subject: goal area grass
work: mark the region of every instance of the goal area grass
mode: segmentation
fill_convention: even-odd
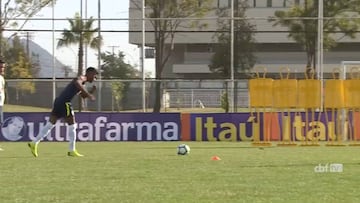
[[[39,146],[39,157],[33,158],[25,142],[0,142],[1,147],[5,150],[0,152],[0,172],[1,188],[0,192],[1,202],[55,202],[67,203],[80,202],[92,203],[99,202],[115,203],[122,202],[162,202],[166,203],[171,202],[203,203],[214,202],[354,202],[360,202],[360,197],[358,187],[360,180],[359,172],[360,162],[360,147],[328,147],[324,146],[316,147],[253,147],[250,142],[77,142],[77,149],[86,157],[67,157],[68,142],[41,142]],[[191,149],[190,154],[185,156],[177,155],[177,146],[182,143],[187,143]],[[335,163],[343,165],[343,171],[315,170]],[[221,160],[211,160],[212,156],[218,156]]]

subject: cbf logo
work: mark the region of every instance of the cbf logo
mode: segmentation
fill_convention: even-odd
[[[328,163],[324,164],[320,164],[314,167],[314,172],[317,173],[325,173],[329,172],[334,173],[339,173],[343,172],[343,164],[339,163]]]
[[[25,134],[26,128],[25,122],[22,117],[17,116],[13,116],[15,117],[10,117],[5,120],[1,127],[1,133],[5,139],[9,140],[10,141],[17,141],[21,139]]]

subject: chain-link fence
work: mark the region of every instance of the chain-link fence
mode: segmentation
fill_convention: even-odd
[[[225,92],[230,90],[224,88],[226,81],[218,80],[209,81],[193,80],[185,80],[171,81],[165,80],[161,82],[161,88],[162,96],[161,100],[163,112],[167,109],[197,108],[222,108],[221,101]],[[143,97],[142,88],[143,81],[139,80],[100,80],[95,82],[98,88],[95,94],[98,98],[94,101],[85,100],[82,104],[85,110],[94,111],[143,111],[142,106]],[[34,107],[51,108],[53,100],[53,95],[58,95],[71,80],[65,79],[59,80],[39,79],[28,80],[24,79],[10,80],[7,80],[7,97],[6,104],[29,106]],[[148,110],[153,108],[155,98],[154,89],[156,80],[145,81],[145,105]],[[237,106],[243,108],[248,106],[248,101],[247,80],[239,82],[237,93]],[[74,109],[79,109],[79,98],[75,97],[73,100]],[[117,84],[123,84],[124,87],[120,92],[116,87]],[[29,86],[33,87],[33,92],[28,90]],[[93,85],[90,84],[88,88]]]
[[[67,0],[57,0],[50,10],[45,8],[35,15],[28,18],[21,16],[12,16],[3,21],[2,29],[3,43],[10,46],[15,36],[20,36],[26,54],[37,67],[31,70],[34,74],[23,76],[13,67],[18,67],[17,49],[13,50],[2,47],[8,64],[6,75],[8,80],[7,95],[7,104],[14,104],[50,108],[55,95],[59,93],[69,80],[60,78],[70,78],[76,75],[78,70],[91,66],[101,69],[107,64],[120,69],[113,60],[105,62],[98,54],[106,52],[115,57],[120,52],[124,55],[123,62],[134,70],[139,80],[125,80],[124,74],[115,74],[111,72],[100,76],[99,94],[96,102],[74,102],[75,109],[80,105],[89,110],[106,111],[132,110],[137,111],[151,111],[157,94],[161,98],[163,109],[194,108],[216,108],[221,110],[224,106],[224,97],[228,97],[231,111],[236,111],[240,108],[247,108],[248,102],[247,79],[252,78],[257,68],[262,67],[266,68],[266,77],[279,79],[279,70],[283,67],[288,67],[290,78],[301,79],[308,68],[313,68],[316,79],[332,78],[334,68],[341,68],[342,61],[359,61],[360,40],[360,10],[357,6],[360,1],[340,1],[343,8],[338,10],[326,1],[288,0],[254,1],[221,0],[188,2],[182,1],[126,0],[117,5],[111,0],[88,1],[86,0],[74,1],[70,7]],[[77,19],[80,23],[92,20],[93,38],[101,37],[104,43],[95,49],[90,48],[89,44],[83,45],[84,58],[80,57],[79,41],[71,46],[57,47],[59,39],[63,39],[64,30],[69,30],[75,35],[91,30],[73,30],[72,26]],[[156,91],[156,81],[161,83],[160,93]],[[12,26],[25,21],[24,27]],[[29,80],[8,78],[31,78],[36,78]],[[108,78],[120,78],[120,80],[112,80]],[[1,17],[7,14],[5,9]],[[1,5],[3,9],[9,8]]]

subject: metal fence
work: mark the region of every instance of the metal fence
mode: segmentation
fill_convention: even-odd
[[[162,99],[161,97],[162,107],[162,111],[169,109],[193,108],[196,109],[217,108],[221,109],[221,103],[222,97],[226,91],[225,84],[229,81],[221,80],[161,80],[161,85]],[[143,103],[142,80],[98,80],[95,85],[98,86],[97,99],[94,101],[86,101],[82,104],[85,110],[92,111],[143,111]],[[47,108],[51,108],[54,99],[53,95],[57,96],[70,81],[69,79],[57,79],[54,81],[51,79],[7,79],[7,91],[6,104]],[[154,104],[155,86],[156,80],[145,81],[145,104],[147,112],[152,110]],[[237,107],[248,107],[248,98],[247,81],[243,80],[238,82],[237,95]],[[115,90],[113,85],[122,83],[126,87],[120,92]],[[73,103],[74,110],[79,110],[79,105],[78,98],[74,98]],[[119,94],[121,99],[116,99]],[[90,83],[89,88],[93,85]],[[33,89],[32,93],[29,89]]]
[[[75,76],[79,65],[77,45],[54,49],[64,30],[70,28],[69,19],[75,20],[74,13],[80,13],[82,20],[94,19],[98,28],[97,35],[103,38],[103,45],[96,50],[85,49],[84,58],[84,67],[93,66],[99,68],[103,65],[99,53],[108,52],[116,55],[121,51],[125,56],[124,61],[140,71],[142,79],[149,70],[151,78],[157,75],[171,80],[161,80],[163,110],[184,108],[199,109],[215,108],[222,109],[222,101],[224,93],[228,92],[232,112],[249,106],[247,80],[239,80],[239,78],[247,78],[260,67],[266,68],[266,76],[278,80],[281,67],[289,67],[290,78],[302,79],[310,61],[316,73],[316,78],[321,79],[332,78],[333,68],[344,67],[343,60],[354,61],[359,66],[360,37],[359,30],[356,26],[348,32],[354,34],[354,38],[344,35],[347,33],[328,25],[338,25],[345,20],[350,23],[355,23],[359,18],[359,11],[347,17],[341,13],[332,12],[332,7],[327,5],[323,8],[323,1],[318,1],[318,5],[309,5],[302,1],[289,0],[257,1],[248,1],[244,15],[238,12],[239,5],[237,1],[215,1],[206,16],[198,17],[192,13],[185,17],[181,15],[172,15],[155,18],[145,15],[145,7],[142,0],[122,1],[129,4],[114,4],[111,0],[87,1],[82,0],[63,10],[61,6],[69,3],[64,0],[59,0],[53,5],[51,13],[45,12],[30,18],[22,29],[14,29],[10,26],[5,26],[2,33],[5,38],[17,34],[22,38],[28,55],[35,54],[32,60],[40,65],[39,72],[32,77],[53,79],[19,79],[7,80],[7,104],[50,108],[54,98],[65,86],[69,79],[55,79],[55,78]],[[99,80],[99,91],[96,102],[87,101],[82,105],[90,111],[150,111],[154,105],[155,79],[144,80]],[[306,6],[314,11],[307,14],[286,18],[294,23],[298,23],[309,29],[299,33],[311,33],[315,36],[307,44],[293,36],[294,30],[282,24],[274,13],[282,11],[291,11],[295,5]],[[171,37],[166,38],[164,46],[159,49],[171,50],[169,57],[164,56],[158,59],[157,64],[163,64],[162,71],[155,73],[156,33],[153,26],[154,22],[177,25],[178,29],[172,30],[164,29],[160,31]],[[323,50],[323,31],[327,32],[339,46]],[[254,64],[250,73],[242,74],[247,62],[238,59],[250,54]],[[230,64],[228,70],[213,70],[210,66],[218,54],[223,56],[216,60],[224,65]],[[120,83],[126,88],[117,92],[113,88]],[[101,8],[106,5],[111,7],[101,16]],[[324,17],[318,11],[325,11],[334,15]],[[23,18],[9,19],[11,23],[26,20]],[[249,24],[246,33],[241,25]],[[79,108],[78,103],[74,101],[74,109]],[[241,39],[252,39],[250,44]],[[245,50],[241,47],[250,47],[249,53]],[[147,7],[146,12],[151,14],[151,8]],[[11,63],[6,69],[11,72]],[[304,45],[313,45],[305,48]]]
[[[226,91],[225,89],[180,89],[182,90],[174,89],[166,89],[166,92],[169,93],[170,102],[167,104],[171,108],[221,108],[221,103],[222,97]],[[237,96],[238,100],[238,107],[248,107],[248,91],[243,89],[237,89],[238,94]],[[165,95],[164,100],[167,99]]]

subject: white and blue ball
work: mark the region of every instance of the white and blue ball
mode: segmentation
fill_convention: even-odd
[[[190,147],[188,145],[184,144],[180,144],[179,146],[178,144],[177,150],[177,154],[180,155],[186,155],[190,153]]]

